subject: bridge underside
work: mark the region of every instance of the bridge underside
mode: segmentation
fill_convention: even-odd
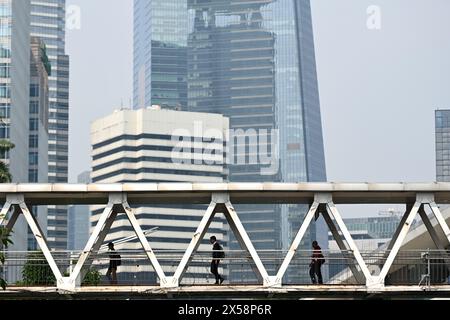
[[[102,300],[109,299],[137,299],[205,299],[212,300],[228,298],[247,299],[352,299],[365,299],[369,298],[376,299],[426,299],[441,298],[450,299],[450,287],[444,285],[424,287],[420,286],[387,286],[381,290],[368,290],[366,286],[354,285],[344,285],[320,286],[316,285],[298,286],[283,286],[283,288],[264,288],[260,286],[253,286],[245,285],[235,286],[189,286],[170,289],[162,289],[158,286],[116,286],[94,287],[83,287],[70,292],[55,288],[43,287],[9,288],[2,293],[2,299],[63,299],[98,299]]]

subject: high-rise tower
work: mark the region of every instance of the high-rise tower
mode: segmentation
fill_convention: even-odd
[[[313,182],[326,181],[326,173],[310,2],[309,0],[171,0],[161,1],[135,0],[135,22],[134,75],[135,108],[164,103],[173,107],[178,105],[191,111],[223,114],[230,119],[230,126],[235,138],[249,143],[245,148],[234,150],[234,154],[245,162],[233,161],[229,164],[230,171],[229,178],[230,182]],[[257,250],[287,250],[299,227],[307,208],[301,205],[268,206],[242,205],[237,207],[246,228]],[[328,241],[325,223],[318,219],[304,239],[303,248],[310,249],[311,240],[318,240],[324,249]],[[261,150],[266,150],[265,144],[269,144],[269,150],[277,156],[278,162],[275,171],[262,170],[268,165],[261,162]],[[258,139],[264,133],[277,132],[273,138],[279,150],[274,149],[270,137],[267,141]],[[288,271],[288,277],[294,281],[297,277],[307,276],[300,272]],[[279,266],[267,266],[271,273]],[[185,97],[187,91],[187,102],[175,100]],[[253,157],[256,151],[259,157]]]
[[[48,133],[49,137],[48,156],[48,174],[50,183],[64,183],[68,181],[68,137],[69,115],[69,57],[65,54],[66,0],[41,0],[37,1],[31,0],[31,36],[40,38],[44,42],[51,67],[51,74],[49,78],[49,116]],[[48,240],[50,248],[66,250],[67,246],[67,206],[49,206],[48,211]]]

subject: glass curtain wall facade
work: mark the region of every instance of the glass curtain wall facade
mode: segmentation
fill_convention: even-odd
[[[49,183],[66,183],[68,180],[68,134],[69,112],[69,58],[65,53],[65,30],[66,0],[43,0],[35,1],[31,0],[31,35],[39,38],[45,43],[48,57],[52,68],[52,72],[49,78],[49,122],[48,171],[48,179]],[[67,206],[50,206],[48,209],[48,240],[50,248],[66,250],[67,246]]]
[[[436,110],[435,114],[436,146],[436,177],[438,182],[450,182],[450,110]]]
[[[287,182],[326,181],[326,176],[319,97],[315,61],[314,41],[309,0],[170,0],[162,1],[135,0],[135,59],[134,72],[135,108],[159,103],[157,94],[159,87],[153,77],[158,76],[157,70],[166,68],[169,73],[170,62],[159,59],[159,55],[153,52],[155,40],[174,39],[187,51],[186,68],[177,68],[176,78],[183,89],[175,94],[183,95],[187,86],[187,110],[201,112],[220,113],[230,118],[230,127],[235,133],[235,142],[239,138],[245,138],[247,148],[233,152],[247,159],[244,164],[231,162],[229,178],[230,182]],[[308,207],[300,205],[241,205],[236,207],[257,250],[287,250],[300,227]],[[270,174],[261,174],[262,165],[260,161],[252,162],[251,157],[254,144],[263,147],[258,139],[251,139],[264,130],[278,130],[279,170]],[[328,242],[326,223],[321,219],[313,224],[302,243],[302,249],[310,249],[312,240],[318,240],[324,250]],[[289,270],[285,281],[293,282],[310,277],[305,270]],[[248,279],[241,269],[235,273],[230,269],[231,280]],[[238,249],[238,245],[230,234],[231,249]],[[280,265],[266,266],[272,275]],[[171,8],[170,14],[163,13],[166,6]],[[177,15],[177,22],[173,24],[173,15]]]
[[[32,37],[31,42],[30,82],[29,126],[28,183],[48,183],[48,83],[48,78],[51,73],[51,68],[46,51],[45,45],[41,39]],[[32,208],[33,212],[37,218],[42,229],[47,232],[47,208],[44,206],[36,206]],[[28,226],[28,250],[37,250],[37,242],[31,229]]]
[[[156,105],[167,107],[174,107],[184,111],[187,106],[187,41],[186,34],[188,25],[187,20],[187,0],[143,0],[135,0],[134,5],[134,109]]]
[[[1,119],[0,126],[0,139],[8,140],[15,144],[15,148],[1,155],[1,160],[8,166],[14,183],[27,182],[28,172],[29,97],[30,77],[30,34],[29,30],[30,6],[30,1],[0,0],[0,115]],[[19,219],[15,225],[12,235],[13,244],[8,246],[9,251],[27,251],[27,225],[24,219]],[[9,283],[14,283],[21,278],[21,268],[9,266],[7,261],[2,268],[2,277]]]

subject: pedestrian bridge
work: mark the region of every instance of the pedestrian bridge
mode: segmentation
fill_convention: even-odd
[[[13,283],[0,294],[12,296],[29,294],[34,296],[60,294],[95,296],[107,295],[168,296],[199,296],[207,294],[217,296],[299,296],[325,295],[350,297],[383,294],[402,295],[450,295],[450,286],[448,282],[450,231],[448,224],[449,213],[441,212],[439,205],[450,204],[450,183],[396,183],[392,184],[358,183],[227,183],[212,184],[206,183],[151,183],[149,184],[0,184],[0,201],[4,204],[0,214],[0,224],[8,230],[13,230],[18,217],[23,216],[35,237],[43,256],[34,261],[44,260],[49,270],[47,276],[54,280],[42,285],[28,285],[22,282]],[[186,250],[175,254],[154,251],[131,207],[152,204],[206,204],[207,208]],[[272,252],[257,251],[243,225],[234,205],[239,204],[307,204],[309,209],[289,250]],[[143,247],[142,253],[129,252],[130,267],[133,263],[139,268],[148,265],[157,278],[154,284],[135,282],[113,286],[97,282],[94,286],[84,284],[92,267],[99,264],[108,256],[102,255],[101,248],[112,225],[118,214],[125,214]],[[256,274],[255,281],[246,283],[227,283],[221,287],[202,282],[182,283],[192,269],[208,263],[210,252],[198,252],[199,246],[217,212],[223,214],[242,249],[238,252],[228,252],[224,265],[239,260],[247,260]],[[43,232],[31,209],[35,206],[66,205],[103,205],[104,209],[84,249],[80,252],[59,252],[50,250]],[[288,268],[301,266],[307,269],[310,253],[299,250],[299,246],[311,222],[322,216],[340,248],[340,257],[328,260],[331,253],[324,252],[329,264],[344,263],[349,274],[345,282],[331,279],[325,285],[291,284],[282,283]],[[404,204],[406,209],[399,225],[388,246],[378,252],[364,252],[358,248],[343,220],[337,206],[342,204]],[[421,218],[434,244],[434,248],[410,248],[402,250],[403,243],[416,216]],[[416,266],[417,278],[409,275],[395,284],[386,281],[391,270],[399,265]],[[22,272],[29,253],[7,252],[4,268],[19,266]],[[162,258],[174,261],[174,273],[168,274],[162,266]],[[430,270],[438,270],[441,276],[430,276]]]

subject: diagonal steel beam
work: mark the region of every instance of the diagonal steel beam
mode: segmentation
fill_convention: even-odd
[[[105,237],[111,226],[117,213],[114,213],[113,208],[116,203],[117,205],[117,200],[110,194],[110,199],[108,203],[100,217],[94,230],[76,264],[72,274],[70,276],[70,284],[73,286],[81,284],[81,271],[85,263],[93,251],[95,252],[94,247],[99,248],[103,242]]]
[[[95,243],[90,251],[91,253],[82,267],[79,275],[77,278],[77,283],[80,285],[85,276],[91,267],[95,257],[91,254],[98,254],[100,248],[104,242],[120,210],[117,205],[114,205],[112,211]]]
[[[223,213],[232,232],[240,246],[241,249],[246,251],[247,256],[245,258],[249,261],[250,265],[250,269],[251,268],[258,279],[259,282],[264,282],[264,280],[259,271],[259,270],[253,260],[249,251],[246,246],[245,246],[243,237],[240,235],[237,227],[230,217],[229,215],[225,214],[226,213],[228,209],[226,208],[224,203],[220,204],[219,204],[217,208],[218,212],[222,212]]]
[[[281,284],[282,279],[284,276],[292,260],[295,255],[300,244],[311,222],[314,218],[319,207],[319,203],[315,201],[311,206],[308,212],[305,217],[303,222],[284,260],[277,274],[276,279],[276,283]]]
[[[4,221],[8,221],[8,211],[9,211],[12,204],[8,201],[7,200],[2,209],[0,213],[0,226],[1,226],[6,222]],[[10,218],[9,220],[11,220]]]
[[[327,210],[323,210],[322,214],[326,223],[332,234],[341,252],[346,259],[348,263],[348,265],[358,284],[363,284],[365,281],[364,276],[356,267],[353,263],[353,256],[349,252],[349,248],[345,244],[334,223]]]
[[[435,202],[433,201],[429,203],[429,205],[441,228],[449,243],[450,245],[450,229],[445,220],[439,208]]]
[[[366,279],[366,284],[372,280],[372,277],[368,268],[362,257],[360,252],[352,238],[335,205],[331,200],[327,204],[327,211],[333,218],[336,222],[352,252],[360,268]]]
[[[232,204],[229,201],[225,203],[225,208],[224,212],[225,216],[229,222],[231,228],[236,230],[235,234],[242,247],[249,252],[250,255],[257,268],[257,275],[263,279],[265,286],[272,285],[271,281],[267,272],[259,256],[252,243],[235,210]]]
[[[153,267],[158,276],[163,287],[167,285],[167,280],[163,270],[157,259],[155,254],[141,228],[139,223],[130,206],[126,200],[123,201],[123,207],[128,218],[135,232],[147,255],[150,260]]]
[[[437,249],[441,251],[443,253],[441,254],[447,266],[447,269],[450,265],[450,256],[446,251],[445,245],[440,240],[428,216],[425,211],[424,206],[421,206],[420,210],[419,208],[419,214],[431,237]]]
[[[196,231],[192,237],[191,241],[181,261],[174,274],[173,279],[173,285],[178,286],[182,279],[194,255],[197,251],[200,245],[202,240],[207,232],[216,212],[215,210],[217,205],[216,201],[212,201],[206,211]]]
[[[386,261],[395,243],[394,239],[397,239],[401,231],[403,226],[408,218],[408,214],[411,210],[413,206],[413,204],[407,204],[405,213],[404,213],[400,222],[396,229],[396,230],[390,241],[386,250],[383,255],[383,260],[381,261]]]
[[[384,284],[384,282],[389,270],[393,264],[394,260],[397,255],[406,236],[422,204],[418,201],[416,201],[411,210],[407,216],[407,218],[402,226],[400,231],[397,237],[391,240],[394,244],[384,265],[378,277],[380,284]]]
[[[14,205],[12,206],[13,210],[12,214],[5,228],[7,232],[11,232],[13,227],[15,224],[21,212],[19,207],[18,205]]]
[[[35,216],[31,212],[25,202],[19,203],[20,210],[24,216],[29,226],[35,237],[37,242],[43,253],[57,281],[57,284],[61,285],[63,282],[63,277],[50,251],[45,237]]]

